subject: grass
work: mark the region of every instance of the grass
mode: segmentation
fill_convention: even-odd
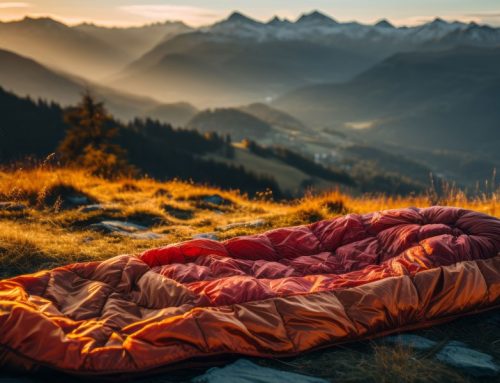
[[[379,210],[413,206],[424,207],[436,204],[463,207],[499,217],[498,193],[470,199],[462,192],[450,189],[446,196],[439,198],[434,194],[402,198],[379,195],[352,196],[336,191],[316,195],[310,194],[299,200],[273,202],[265,192],[256,199],[251,199],[237,191],[226,191],[206,186],[177,181],[161,182],[150,179],[123,179],[110,181],[90,176],[83,171],[67,169],[41,168],[0,172],[0,200],[24,204],[27,209],[20,211],[0,210],[0,279],[80,261],[101,260],[123,253],[137,253],[148,248],[190,239],[199,233],[214,233],[220,239],[260,232],[278,227],[303,224],[348,213],[365,213]],[[362,342],[311,353],[287,360],[253,360],[258,364],[319,377],[336,382],[462,382],[489,381],[474,379],[438,362],[429,355],[407,348],[388,346],[376,341]],[[437,340],[460,340],[474,348],[488,353],[500,361],[500,326],[490,321],[491,314],[484,314],[416,333]],[[162,235],[161,239],[143,240],[112,236],[90,230],[88,226],[103,220],[124,220],[147,226],[152,231]],[[88,203],[100,203],[107,207],[102,210],[83,212],[70,201],[76,197],[86,199]],[[190,373],[182,372],[172,381],[173,375],[155,377],[141,382],[159,382],[180,381],[203,370],[195,370]],[[265,221],[263,225],[234,227],[227,230],[223,227],[236,222],[249,222],[257,219]],[[220,205],[211,203],[206,197],[216,195],[225,201]],[[66,381],[64,377],[51,377],[49,381]]]

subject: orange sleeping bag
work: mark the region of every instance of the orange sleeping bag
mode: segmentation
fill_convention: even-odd
[[[329,345],[440,323],[459,316],[498,307],[500,303],[500,220],[483,214],[456,208],[433,207],[424,209],[410,208],[359,215],[352,214],[304,226],[277,229],[258,235],[235,238],[224,242],[201,239],[149,250],[137,256],[123,255],[102,262],[80,263],[0,281],[0,364],[32,370],[42,366],[71,373],[104,375],[150,371],[173,366],[181,362],[231,354],[266,357],[289,356]]]

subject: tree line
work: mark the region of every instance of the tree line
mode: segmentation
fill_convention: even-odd
[[[252,195],[264,190],[272,190],[276,199],[284,196],[274,179],[247,171],[244,167],[225,164],[203,158],[205,153],[218,152],[227,157],[234,156],[234,149],[229,136],[222,136],[215,133],[200,133],[194,130],[174,129],[171,125],[150,119],[136,119],[125,124],[118,121],[109,114],[103,103],[96,101],[89,92],[84,94],[79,104],[68,108],[63,108],[57,104],[18,97],[0,88],[0,112],[2,116],[0,127],[0,163],[4,165],[28,157],[43,158],[54,152],[60,165],[83,168],[98,176],[110,178],[124,176],[136,176],[147,175],[159,179],[177,178],[226,188],[239,189]]]

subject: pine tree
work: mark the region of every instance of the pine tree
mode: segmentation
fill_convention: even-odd
[[[92,174],[108,178],[125,175],[133,175],[137,170],[127,162],[127,153],[122,147],[112,142],[118,133],[118,125],[108,113],[102,102],[97,102],[90,93],[86,92],[78,106],[70,109],[65,113],[64,120],[71,127],[67,130],[65,138],[60,143],[57,151],[63,163],[70,166],[82,167],[90,170]]]
[[[234,159],[235,155],[235,150],[232,144],[231,136],[228,133],[225,137],[225,152],[224,154],[226,158],[230,159]]]

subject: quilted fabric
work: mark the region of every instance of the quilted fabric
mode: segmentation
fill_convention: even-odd
[[[149,371],[190,360],[232,354],[255,356],[288,356],[337,343],[432,325],[463,315],[500,306],[500,220],[483,214],[456,208],[433,207],[425,209],[410,208],[359,215],[353,214],[304,226],[276,229],[263,234],[236,238],[223,242],[200,239],[150,250],[138,255],[123,255],[101,262],[82,263],[0,281],[0,364],[30,369],[42,366],[79,374],[110,374]]]

